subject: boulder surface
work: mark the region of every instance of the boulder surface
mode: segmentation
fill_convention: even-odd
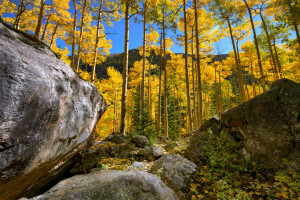
[[[300,165],[300,84],[287,79],[282,79],[273,83],[270,90],[253,98],[246,102],[222,114],[221,119],[211,119],[201,127],[199,131],[195,132],[190,140],[190,143],[187,149],[187,155],[195,162],[199,161],[203,156],[203,149],[209,137],[219,137],[230,144],[233,150],[237,152],[243,160],[254,162],[265,168],[275,169],[280,166],[284,165],[283,159],[288,160],[290,166],[299,169]]]
[[[98,121],[106,108],[106,104],[96,87],[82,79],[74,71],[43,43],[28,34],[17,31],[0,21],[0,161],[0,199],[16,199],[23,196],[28,197],[38,194],[46,187],[50,187],[72,163],[67,162],[90,143],[92,137],[92,133]]]
[[[95,172],[85,175],[78,175],[62,181],[48,191],[44,194],[33,198],[31,200],[65,199],[88,200],[135,200],[177,200],[179,199],[174,191],[169,188],[156,176],[146,172],[138,171],[128,171],[106,170]]]
[[[171,154],[167,155],[164,155],[155,162],[151,169],[151,173],[158,174],[166,185],[176,191],[183,191],[189,189],[189,184],[191,177],[196,170],[197,166],[193,163],[186,159],[181,157],[182,156]]]

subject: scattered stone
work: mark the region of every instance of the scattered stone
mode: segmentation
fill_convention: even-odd
[[[115,155],[119,158],[130,158],[135,156],[137,149],[129,144],[127,143],[123,143],[125,144],[121,144],[118,149],[117,155]]]
[[[149,141],[148,140],[145,136],[141,135],[133,135],[131,139],[132,144],[133,143],[138,147],[145,147],[149,145]]]
[[[97,167],[97,163],[103,158],[108,156],[108,154],[106,152],[104,147],[102,146],[101,146],[97,148],[91,148],[86,152],[82,153],[79,157],[77,161],[74,165],[70,171],[70,173],[74,174],[78,174],[89,173],[92,168]]]
[[[138,155],[143,157],[151,161],[153,161],[158,158],[162,156],[164,154],[163,150],[159,147],[155,145],[150,145],[152,146],[145,147],[145,148],[140,150],[138,153]]]
[[[112,142],[116,144],[120,144],[126,142],[126,138],[127,139],[123,134],[117,133],[112,133],[112,134],[105,138],[104,141],[107,141]]]
[[[142,171],[140,170],[145,170],[145,167],[143,163],[139,162],[138,163],[137,161],[133,163],[129,168],[129,170],[137,170]]]
[[[193,174],[196,170],[197,166],[193,163],[186,159],[178,155],[168,154],[170,155],[165,155],[158,159],[154,164],[151,169],[151,173],[155,174],[159,173],[158,175],[160,176],[162,181],[169,187],[176,191],[185,191],[189,189],[190,181],[191,178]]]
[[[101,171],[85,175],[78,175],[62,181],[48,191],[44,194],[33,198],[31,200],[65,199],[72,199],[81,200],[85,199],[102,200],[126,200],[130,199],[145,200],[180,200],[173,190],[169,188],[156,176],[143,171],[125,171],[103,170]]]
[[[179,147],[179,143],[175,141],[169,141],[171,142],[167,142],[167,143],[164,147],[164,148],[166,151],[170,151],[174,149],[175,147]]]

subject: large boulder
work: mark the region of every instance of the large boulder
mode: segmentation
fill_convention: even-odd
[[[205,127],[194,133],[187,151],[190,158],[195,161],[200,160],[203,155],[203,147],[209,137],[219,137],[224,141],[228,142],[232,147],[244,160],[254,162],[263,167],[273,169],[283,165],[282,161],[285,159],[289,161],[289,165],[299,169],[300,165],[300,84],[287,79],[282,79],[273,83],[270,90],[222,114],[220,121],[215,119]]]
[[[29,35],[13,29],[0,21],[0,161],[0,199],[16,199],[22,196],[30,197],[39,193],[44,188],[56,182],[58,177],[62,178],[64,173],[72,164],[69,160],[87,146],[92,139],[92,133],[96,124],[106,109],[106,104],[96,87],[82,79],[64,62],[44,44]]]
[[[131,142],[137,146],[138,147],[147,147],[145,146],[149,145],[149,141],[148,140],[145,136],[141,135],[133,135],[131,138]]]
[[[196,170],[197,166],[193,163],[186,159],[181,157],[182,156],[171,154],[167,155],[165,155],[158,159],[153,165],[150,172],[159,175],[164,183],[169,187],[175,190],[176,191],[184,191],[190,188],[189,187],[190,180],[193,174]]]
[[[84,199],[99,200],[131,200],[135,199],[146,200],[178,200],[176,193],[165,185],[159,178],[154,175],[140,171],[126,171],[102,170],[104,171],[95,172],[85,175],[78,175],[62,181],[48,191],[44,194],[33,198],[31,200],[65,199],[73,199],[80,200]]]
[[[111,134],[104,139],[104,141],[113,142],[111,143],[120,144],[126,142],[127,142],[127,140],[126,136],[122,135],[124,134],[117,133],[113,133]]]
[[[152,146],[148,146],[143,149],[141,149],[141,150],[137,152],[137,156],[150,160],[152,160],[152,161],[162,156],[163,154],[164,156],[164,152],[163,149],[158,146],[154,145],[150,145]]]

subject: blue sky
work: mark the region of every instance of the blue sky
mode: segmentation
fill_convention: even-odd
[[[111,54],[116,53],[121,53],[125,50],[124,49],[125,23],[123,18],[122,20],[113,23],[113,27],[111,27],[105,26],[105,32],[110,34],[107,35],[107,39],[110,39],[112,42],[112,49],[110,49]],[[131,18],[129,26],[129,49],[133,49],[137,48],[142,45],[143,41],[143,25],[142,23],[138,24],[134,22],[133,18]],[[229,51],[232,51],[232,47],[230,38],[226,38],[218,41],[218,44],[219,48],[225,52],[223,53],[229,53]],[[178,45],[174,42],[174,44],[171,50],[176,53],[182,53],[184,52],[184,48]],[[171,30],[167,30],[167,37],[170,37],[175,38],[176,36]],[[178,30],[177,34],[181,34],[183,33]],[[217,44],[215,42],[214,46],[218,45]]]
[[[107,33],[106,37],[112,41],[112,49],[111,47],[110,52],[111,54],[118,53],[123,53],[124,51],[125,24],[124,18],[119,21],[117,21],[113,22],[113,26],[111,27],[105,25],[105,33]],[[134,22],[134,18],[133,16],[130,20],[129,29],[129,49],[135,49],[142,45],[143,41],[143,25],[144,24],[140,23],[139,24]],[[218,44],[219,48],[224,51],[221,53],[228,53],[233,50],[232,49],[231,41],[229,38],[225,38],[218,41]],[[175,41],[176,35],[170,30],[169,30],[165,33],[167,33],[167,37],[172,37],[173,40],[174,38],[174,44],[172,48],[170,49],[175,53],[184,53],[184,48],[176,44]],[[66,46],[64,42],[58,39],[57,43],[60,47],[64,47]],[[74,10],[72,2],[71,0],[69,4],[70,6],[70,11],[73,16]],[[182,35],[183,33],[178,30],[177,34],[181,34]],[[68,47],[68,48],[71,53],[71,47]],[[217,44],[214,44],[215,47]],[[139,18],[141,18],[140,15]]]

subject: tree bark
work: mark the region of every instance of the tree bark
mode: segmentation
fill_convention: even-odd
[[[35,30],[35,34],[34,34],[36,38],[39,38],[39,36],[42,24],[43,15],[45,4],[45,0],[41,0],[40,9],[38,20],[37,25]]]
[[[59,25],[58,24],[57,22],[53,31],[52,38],[51,36],[51,41],[49,47],[50,48],[51,48],[54,40],[54,37],[57,31]]]
[[[80,57],[81,49],[81,45],[83,37],[83,32],[84,20],[87,3],[87,0],[84,0],[84,4],[82,10],[81,22],[80,33],[79,41],[78,46],[77,56],[76,65],[76,70],[78,73],[79,69]]]
[[[196,97],[197,99],[195,88],[196,88],[195,85],[196,85],[195,82],[195,73],[194,56],[194,49],[193,45],[194,41],[194,33],[193,35],[194,30],[192,26],[192,35],[191,46],[192,62],[192,71],[193,87],[193,105],[194,109],[193,107],[194,113],[193,111],[194,116],[193,114],[194,120],[194,129],[198,129],[198,125],[196,104]]]
[[[260,73],[261,77],[260,77],[262,84],[264,93],[266,89],[265,86],[265,79],[262,66],[260,54],[259,50],[258,41],[257,41],[255,28],[252,16],[251,10],[246,0],[243,0],[247,8],[249,15],[252,28],[253,32],[253,36],[255,44],[258,60],[258,64],[260,69]]]
[[[47,29],[48,23],[49,25],[50,18],[52,14],[53,10],[52,9],[48,15],[46,22],[44,26],[44,29],[41,37],[41,41],[43,41],[44,40]]]
[[[125,135],[126,121],[126,114],[127,108],[126,110],[127,102],[127,94],[128,76],[128,59],[129,41],[129,3],[130,2],[126,1],[125,18],[125,39],[124,52],[123,71],[123,78],[122,97],[121,112],[121,116],[120,133]]]
[[[190,88],[189,81],[188,64],[188,39],[187,28],[186,11],[186,0],[183,0],[183,4],[184,18],[184,28],[185,46],[185,67],[186,85],[187,100],[188,108],[188,119],[187,119],[189,127],[188,132],[190,132],[194,130],[193,127],[192,119],[191,106]]]
[[[164,63],[163,61],[164,69],[164,133],[165,137],[168,137],[168,117],[167,100],[167,74],[166,57],[166,49],[165,26],[165,19],[163,15],[163,41],[164,48],[163,46],[164,52]],[[164,9],[163,12],[164,14]]]
[[[256,84],[254,78],[253,66],[252,61],[250,65],[251,69],[251,78],[253,90],[253,97],[257,96],[256,95],[256,90],[255,86]]]
[[[242,83],[242,79],[240,75],[241,74],[240,71],[239,62],[237,52],[236,50],[234,41],[233,36],[231,24],[228,18],[226,19],[227,21],[230,32],[231,39],[234,52],[235,56],[236,65],[238,80],[239,87],[241,98],[242,103],[245,102],[245,96],[243,87]]]
[[[140,101],[141,108],[140,113],[140,116],[142,112],[143,113],[145,102],[145,80],[146,62],[146,24],[147,6],[147,0],[145,0],[144,3],[144,8],[143,31],[143,63],[142,80],[142,91]]]
[[[158,104],[158,123],[157,121],[159,135],[161,135],[161,98],[162,82],[162,64],[163,66],[162,57],[163,59],[162,54],[162,47],[163,49],[162,40],[162,35],[163,35],[161,32],[160,47],[160,61],[159,78],[159,87]]]
[[[261,13],[261,11],[259,12],[263,27],[267,37],[267,41],[269,49],[271,56],[274,66],[274,70],[276,79],[278,79],[278,74],[277,65],[273,52],[270,40],[270,38],[266,24],[264,18]]]
[[[73,21],[73,25],[72,30],[73,28],[72,37],[72,49],[71,62],[71,66],[74,70],[75,68],[74,64],[75,56],[74,58],[75,54],[75,50],[76,38],[76,33],[77,17],[77,5],[76,0],[73,0],[74,12]]]
[[[25,8],[24,4],[25,0],[21,0],[20,4],[18,8],[18,13],[17,11],[16,18],[14,24],[14,28],[18,30],[19,30],[20,21],[21,19],[21,15],[25,12]]]
[[[194,8],[195,18],[196,40],[196,50],[197,60],[198,78],[198,88],[199,110],[199,114],[198,118],[199,122],[199,127],[201,126],[203,122],[202,114],[203,110],[202,93],[201,73],[200,62],[200,57],[199,40],[198,18],[197,7],[197,0],[194,0]]]
[[[98,12],[98,16],[97,25],[95,46],[94,53],[93,65],[92,72],[92,83],[94,83],[95,75],[97,60],[97,56],[98,50],[97,52],[98,47],[100,31],[101,21],[101,17],[103,4],[103,0],[100,0],[99,10]]]

